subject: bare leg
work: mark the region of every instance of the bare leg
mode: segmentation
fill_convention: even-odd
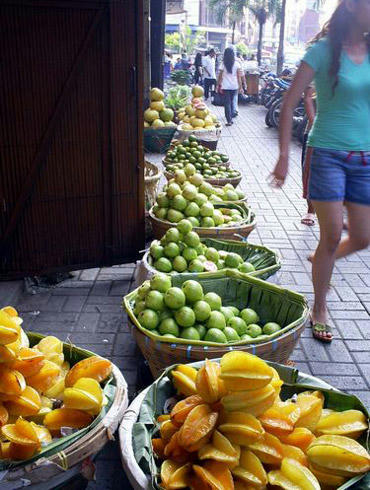
[[[327,308],[326,297],[329,286],[335,259],[336,252],[341,236],[343,221],[343,202],[330,202],[314,201],[313,204],[316,211],[320,227],[320,240],[313,258],[312,273],[314,289],[314,303],[312,311],[312,321],[325,324],[327,321]],[[322,337],[331,337],[331,334],[323,332]]]
[[[341,241],[337,249],[336,258],[341,258],[359,250],[366,248],[370,243],[370,206],[361,205],[353,203],[346,203],[348,214],[348,236]]]

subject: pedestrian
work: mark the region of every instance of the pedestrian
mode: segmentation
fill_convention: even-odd
[[[199,85],[202,81],[202,58],[201,53],[198,52],[195,57],[194,64],[195,69],[194,78],[195,84]]]
[[[317,114],[308,141],[308,146],[313,148],[309,171],[309,197],[313,203],[320,226],[320,240],[312,260],[312,271],[314,290],[314,302],[311,314],[311,324],[314,337],[327,343],[333,339],[332,329],[328,323],[327,303],[326,299],[335,260],[367,247],[370,242],[370,133],[369,129],[370,113],[370,41],[368,33],[370,29],[370,0],[342,0],[325,26],[312,42],[302,61],[283,105],[280,120],[280,155],[272,175],[272,185],[279,187],[284,183],[288,170],[288,158],[291,135],[293,112],[304,90],[314,79],[317,96]],[[343,207],[345,203],[348,217],[348,236],[341,241],[343,225]]]
[[[235,59],[235,51],[230,47],[225,49],[224,53],[223,62],[218,76],[217,87],[217,92],[224,94],[224,101],[225,117],[227,121],[226,126],[231,126],[233,123],[232,119],[235,115],[236,111],[235,104],[235,96],[239,91],[242,92],[242,76],[239,63]]]
[[[308,136],[314,122],[316,111],[314,99],[314,89],[312,85],[309,85],[304,93],[304,106],[307,119],[307,123],[304,134],[303,139],[301,159],[303,190],[303,197],[307,202],[307,213],[301,218],[301,223],[310,226],[315,225],[315,210],[311,201],[308,197],[308,187],[309,165],[305,165],[306,161],[309,162],[312,155],[312,146],[307,150],[307,146]]]
[[[164,61],[164,78],[167,79],[170,77],[171,69],[171,55],[167,52],[165,52]]]
[[[203,58],[203,66],[204,88],[204,95],[206,101],[209,97],[209,93],[216,84],[216,72],[215,68],[216,56],[215,50],[212,48],[208,51],[208,55]]]
[[[183,52],[181,58],[181,69],[186,71],[187,70],[189,69],[190,65],[190,63],[186,52]]]
[[[181,58],[177,58],[174,68],[176,70],[180,70],[182,69],[182,65]]]

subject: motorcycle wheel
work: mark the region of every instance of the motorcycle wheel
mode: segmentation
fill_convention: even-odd
[[[282,102],[282,99],[279,99],[275,101],[275,102],[271,107],[270,109],[271,113],[270,119],[273,127],[278,128],[279,126],[280,114]]]
[[[270,109],[269,109],[266,114],[265,119],[265,123],[267,127],[272,127],[272,124],[270,114]]]

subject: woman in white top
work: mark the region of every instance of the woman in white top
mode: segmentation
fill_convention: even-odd
[[[233,48],[226,48],[224,54],[222,66],[218,76],[217,87],[217,92],[224,94],[224,99],[225,117],[227,121],[226,126],[231,126],[233,123],[232,119],[236,111],[234,97],[238,91],[242,92],[242,71],[239,64],[235,59],[235,54]]]

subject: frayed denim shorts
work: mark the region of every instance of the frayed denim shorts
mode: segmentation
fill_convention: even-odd
[[[370,205],[370,151],[354,152],[317,148],[310,148],[304,166],[304,172],[305,176],[304,180],[307,184],[307,196],[310,200],[317,201],[345,201],[365,205]]]

